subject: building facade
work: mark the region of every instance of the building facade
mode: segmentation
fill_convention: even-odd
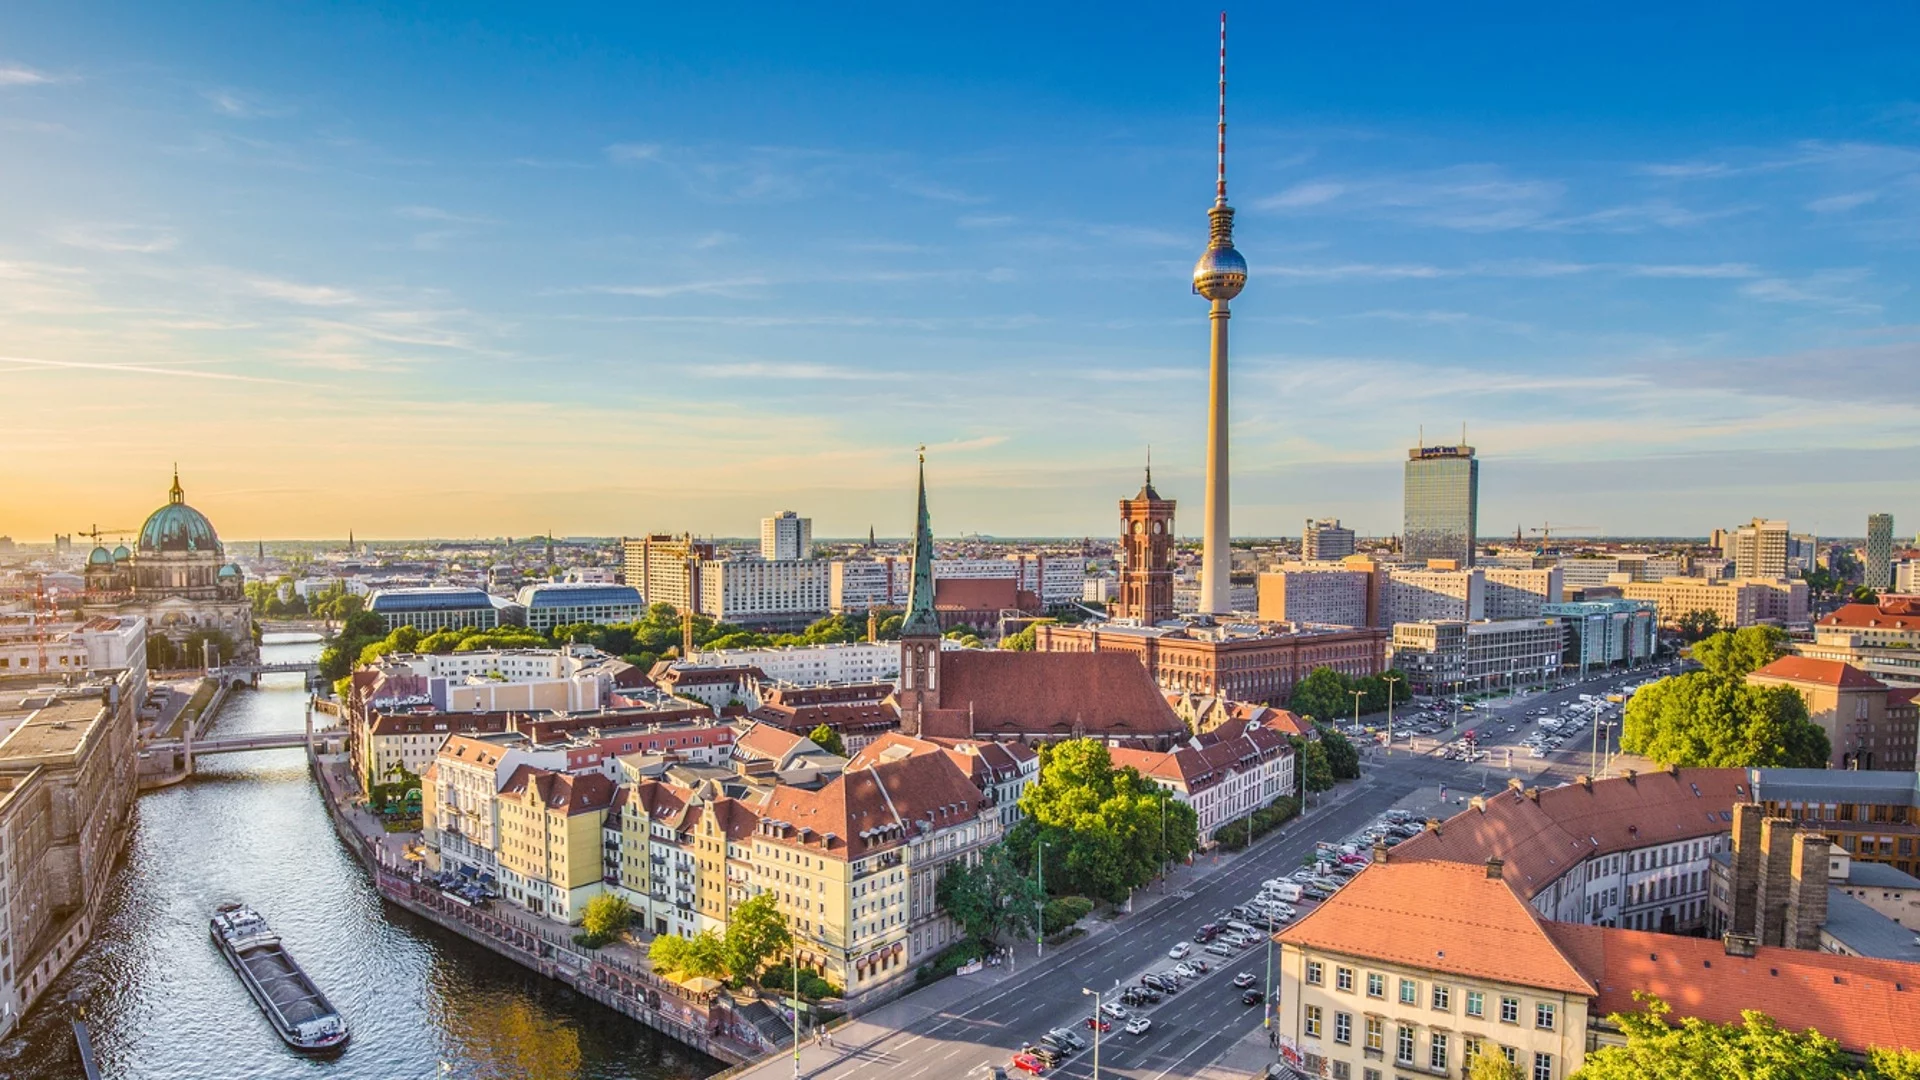
[[[1636,667],[1653,661],[1657,650],[1658,608],[1651,601],[1629,600],[1592,600],[1542,605],[1540,615],[1561,620],[1566,629],[1566,650],[1563,667],[1583,674],[1591,670],[1619,667]]]
[[[1884,592],[1893,586],[1892,559],[1893,516],[1887,513],[1877,513],[1868,517],[1864,569],[1864,583],[1868,588]]]
[[[1787,521],[1755,518],[1731,531],[1727,542],[1731,550],[1725,552],[1735,565],[1734,576],[1740,578],[1785,579],[1788,575],[1790,527]]]
[[[223,633],[239,655],[254,651],[252,612],[238,565],[228,561],[216,531],[206,516],[186,503],[176,470],[167,503],[154,511],[142,525],[135,548],[96,546],[89,555],[83,577],[82,612],[88,616],[144,618],[150,635],[166,637],[178,645],[196,631]]]
[[[1393,666],[1406,675],[1414,693],[1470,693],[1543,685],[1558,678],[1566,647],[1566,626],[1556,617],[1474,622],[1443,620],[1396,624],[1393,630]]]
[[[1374,575],[1370,570],[1348,568],[1337,563],[1297,563],[1281,565],[1257,576],[1257,612],[1261,621],[1357,627],[1372,626],[1374,617]]]
[[[1656,605],[1664,629],[1678,629],[1682,619],[1693,612],[1712,612],[1723,630],[1764,624],[1799,626],[1808,622],[1808,587],[1804,580],[1732,578],[1724,579],[1674,577],[1655,582],[1626,584],[1622,590],[1625,599],[1650,601]]]
[[[623,583],[638,589],[644,603],[648,605],[664,603],[683,613],[693,610],[700,596],[700,565],[715,558],[715,549],[711,543],[694,539],[691,535],[652,534],[644,537],[624,539],[622,543]]]
[[[1383,672],[1387,632],[1370,628],[1311,628],[1295,630],[1279,625],[1232,626],[1209,629],[1101,625],[1065,626],[1044,623],[1036,629],[1036,648],[1043,652],[1123,653],[1139,659],[1155,682],[1164,689],[1250,702],[1285,704],[1295,685],[1315,668],[1325,666],[1355,678]]]
[[[1546,605],[1561,603],[1564,599],[1562,572],[1558,566],[1541,568],[1484,567],[1484,617],[1493,620],[1539,617]]]
[[[1309,561],[1342,559],[1355,554],[1355,532],[1342,526],[1339,519],[1308,519],[1303,530],[1302,547],[1302,560]]]
[[[606,625],[636,621],[645,613],[645,606],[637,589],[629,585],[602,583],[547,583],[527,586],[520,590],[516,599],[525,612],[526,625],[530,629],[546,633],[556,627],[583,623]]]
[[[1896,693],[1886,684],[1845,662],[1786,655],[1747,675],[1749,685],[1790,687],[1805,701],[1810,719],[1826,732],[1831,748],[1830,767],[1844,770],[1892,770],[1911,773],[1916,767],[1916,720],[1912,693]]]
[[[700,566],[700,604],[696,610],[719,621],[752,625],[803,624],[827,613],[829,606],[829,563],[825,560],[789,560],[741,559],[709,562]]]
[[[368,611],[381,617],[390,632],[403,626],[410,626],[425,635],[440,630],[471,628],[491,629],[501,625],[502,604],[481,589],[452,587],[380,589],[371,594],[367,606]]]
[[[810,518],[799,517],[794,511],[786,510],[761,520],[760,553],[764,560],[797,560],[810,558],[812,551],[812,523]]]
[[[1413,560],[1448,559],[1465,568],[1474,565],[1477,531],[1478,465],[1473,446],[1422,446],[1410,450],[1405,468],[1402,553]]]
[[[1486,575],[1482,568],[1456,568],[1445,564],[1434,566],[1380,566],[1376,571],[1376,587],[1380,593],[1375,616],[1383,626],[1430,620],[1477,621],[1486,618]]]

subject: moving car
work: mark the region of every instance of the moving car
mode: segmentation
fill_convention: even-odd
[[[1242,972],[1235,975],[1232,981],[1232,985],[1237,989],[1244,989],[1252,987],[1257,980],[1255,976],[1248,972]]]
[[[1175,944],[1169,951],[1168,955],[1171,959],[1178,960],[1183,959],[1192,952],[1193,948],[1191,943],[1183,941]]]
[[[1245,1005],[1258,1005],[1264,1003],[1264,995],[1259,989],[1248,989],[1241,996],[1241,1002]]]
[[[1130,1020],[1125,1026],[1125,1031],[1129,1034],[1137,1036],[1146,1033],[1150,1027],[1150,1020],[1145,1017],[1137,1017]]]

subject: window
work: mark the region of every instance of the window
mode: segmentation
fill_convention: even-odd
[[[1397,1060],[1404,1064],[1414,1064],[1414,1047],[1415,1039],[1413,1027],[1400,1024],[1397,1028]]]
[[[1343,1045],[1351,1045],[1351,1014],[1344,1012],[1336,1012],[1334,1020],[1334,1042]]]
[[[1484,1017],[1484,994],[1479,991],[1467,991],[1465,1001],[1465,1013],[1471,1017]]]
[[[1367,978],[1367,996],[1373,998],[1384,998],[1385,979],[1383,975],[1376,973],[1368,973]]]
[[[1533,1067],[1532,1074],[1533,1080],[1552,1080],[1553,1074],[1553,1059],[1551,1054],[1537,1051],[1533,1056]]]
[[[1323,963],[1316,961],[1308,961],[1306,965],[1306,982],[1311,985],[1322,985],[1324,981],[1324,974]]]
[[[1363,1068],[1363,1080],[1382,1080],[1382,1074],[1380,1069],[1370,1068]]]
[[[1305,1017],[1304,1032],[1307,1036],[1317,1038],[1321,1035],[1322,1017],[1322,1010],[1320,1006],[1308,1005],[1305,1009]]]
[[[1377,1017],[1366,1017],[1365,1022],[1365,1050],[1377,1053],[1383,1052],[1384,1044],[1384,1021]]]
[[[1554,1030],[1555,1024],[1554,1006],[1550,1003],[1536,1003],[1536,1027],[1543,1030]]]
[[[1507,1063],[1511,1065],[1517,1063],[1517,1059],[1516,1050],[1512,1047],[1503,1045],[1500,1049]]]
[[[1354,971],[1348,968],[1336,967],[1336,988],[1342,991],[1351,992],[1354,984]]]
[[[1402,979],[1399,982],[1399,999],[1402,1004],[1413,1005],[1417,1003],[1417,985],[1414,980]]]
[[[1501,1023],[1517,1024],[1519,1019],[1520,1002],[1518,998],[1502,996],[1500,1003],[1500,1018]]]
[[[1433,1071],[1444,1072],[1448,1066],[1449,1039],[1446,1034],[1435,1032],[1431,1037],[1429,1051],[1429,1066]]]
[[[1450,1010],[1450,988],[1436,983],[1431,987],[1431,1006],[1434,1010],[1445,1011]]]
[[[1474,1059],[1484,1052],[1484,1044],[1480,1038],[1473,1036],[1463,1036],[1463,1072],[1470,1072]]]
[[[1348,1063],[1341,1061],[1332,1062],[1332,1074],[1333,1080],[1350,1080],[1351,1076],[1351,1069]]]

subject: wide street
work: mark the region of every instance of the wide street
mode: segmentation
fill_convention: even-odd
[[[1006,1066],[1013,1052],[1053,1027],[1067,1027],[1087,1036],[1093,998],[1082,993],[1136,982],[1140,974],[1171,967],[1168,950],[1225,909],[1250,899],[1265,878],[1284,875],[1302,864],[1319,840],[1344,840],[1391,806],[1424,789],[1435,813],[1440,784],[1447,785],[1448,804],[1457,804],[1478,791],[1500,788],[1512,774],[1558,784],[1587,769],[1586,745],[1568,745],[1546,759],[1533,759],[1516,750],[1509,770],[1503,752],[1473,765],[1434,756],[1433,750],[1451,737],[1444,732],[1434,737],[1365,752],[1364,778],[1333,793],[1338,802],[1286,827],[1174,896],[1123,918],[1117,927],[1077,947],[1069,947],[950,1008],[935,1010],[855,1048],[843,1034],[837,1054],[808,1050],[802,1074],[822,1080],[931,1080],[962,1076],[979,1064]],[[1118,1023],[1101,1038],[1100,1075],[1159,1080],[1196,1076],[1260,1027],[1261,1008],[1243,1005],[1230,981],[1236,972],[1247,971],[1266,984],[1266,950],[1257,948],[1226,960],[1196,951],[1214,967],[1210,974],[1142,1012],[1153,1024],[1143,1036],[1127,1035]],[[1491,728],[1495,745],[1522,737],[1505,732],[1508,714],[1543,707],[1562,707],[1584,693],[1597,695],[1648,676],[1644,671],[1595,677],[1566,690],[1532,694],[1462,714],[1454,734],[1472,727]],[[1077,1080],[1094,1076],[1092,1050],[1083,1050],[1047,1074]],[[748,1072],[758,1080],[791,1075],[791,1061],[783,1056]]]

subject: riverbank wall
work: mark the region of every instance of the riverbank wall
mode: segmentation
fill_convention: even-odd
[[[391,904],[492,951],[729,1066],[743,1065],[778,1050],[724,992],[698,993],[625,964],[578,948],[560,927],[536,927],[457,901],[421,879],[419,865],[370,840],[351,816],[350,793],[337,786],[334,772],[320,756],[310,754],[309,761],[335,832],[365,870],[383,898]]]

